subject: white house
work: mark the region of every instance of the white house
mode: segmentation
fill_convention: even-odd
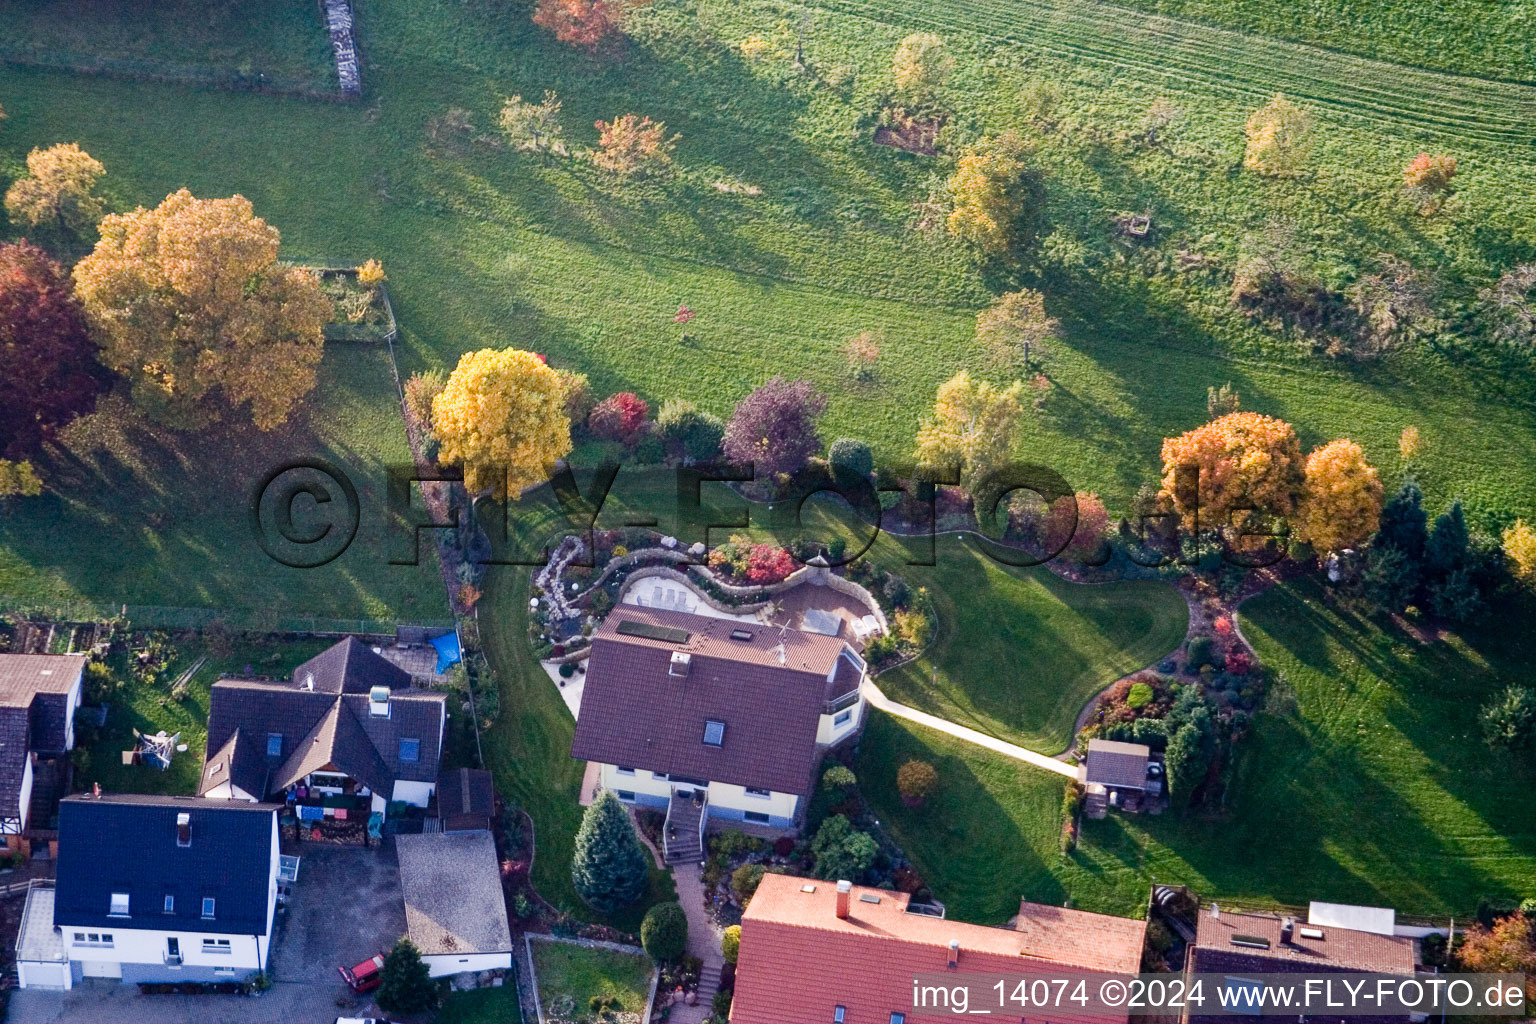
[[[627,803],[667,809],[666,856],[671,862],[697,857],[709,822],[727,821],[787,830],[799,825],[825,751],[856,736],[862,726],[865,708],[861,690],[866,665],[853,648],[837,636],[625,604],[614,610],[594,634],[571,756],[599,764],[601,785]]]
[[[384,813],[392,800],[426,808],[435,793],[446,726],[446,694],[414,688],[410,675],[350,637],[298,667],[289,682],[225,679],[213,684],[210,701],[207,751],[198,794],[215,799],[280,799],[296,802],[300,818],[319,815]]]
[[[81,704],[85,655],[38,655],[0,654],[0,829],[7,851],[16,851],[25,832],[34,824],[30,819],[35,773],[40,759],[60,759],[74,747],[74,716]],[[51,819],[52,799],[47,800],[47,811]],[[48,827],[52,821],[42,821],[42,827]]]
[[[395,836],[408,936],[421,952],[432,978],[511,967],[513,948],[493,837],[487,830]]]
[[[272,804],[123,794],[103,797],[77,796],[60,801],[58,867],[53,889],[33,888],[25,908],[18,953],[21,986],[68,989],[85,977],[120,979],[125,983],[242,981],[267,968],[278,892],[279,852],[278,807]]]

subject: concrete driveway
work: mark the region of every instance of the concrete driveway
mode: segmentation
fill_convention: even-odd
[[[300,877],[286,910],[279,912],[276,941],[271,962],[274,987],[259,997],[219,996],[141,995],[136,986],[91,979],[66,992],[17,990],[12,993],[7,1021],[17,1024],[253,1024],[331,1024],[338,1015],[374,1016],[377,1009],[367,997],[352,997],[356,1006],[338,1007],[352,995],[335,971],[339,964],[353,965],[374,953],[385,951],[405,932],[405,917],[392,838],[382,846],[369,849],[306,843],[283,851],[301,856]]]

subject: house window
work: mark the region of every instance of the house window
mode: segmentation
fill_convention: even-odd
[[[272,757],[276,757],[281,756],[283,741],[283,733],[269,733],[267,739],[267,756]]]
[[[170,914],[174,913],[175,909],[174,895],[168,894],[164,896],[163,909],[163,913]]]
[[[770,819],[767,813],[749,811],[744,813],[744,820],[752,823],[763,824],[768,824]]]
[[[707,720],[705,724],[703,739],[704,744],[716,747],[722,747],[725,728],[725,722],[716,720]]]
[[[202,940],[202,952],[206,954],[231,954],[231,943],[229,939],[216,939],[206,938]]]
[[[837,714],[834,718],[834,727],[840,727],[847,724],[851,719],[853,714],[852,709],[848,709]]]
[[[419,760],[420,742],[419,738],[401,738],[399,746],[399,758],[401,762],[414,763]]]
[[[216,967],[213,973],[217,976],[234,976],[236,972],[234,968],[230,967]]]
[[[617,773],[621,775],[634,776],[636,771],[633,767],[621,766],[616,766]]]
[[[113,933],[85,933],[77,932],[73,934],[74,944],[83,946],[108,947],[113,945]]]
[[[110,908],[109,912],[110,916],[128,916],[130,911],[130,898],[128,893],[112,893],[110,897]]]
[[[846,1012],[846,1008],[842,1005],[838,1005],[834,1007],[833,1024],[844,1024]]]
[[[215,898],[204,898],[202,901],[202,913],[201,915],[203,919],[213,919],[215,915]]]
[[[636,794],[632,791],[616,790],[615,792],[618,799],[624,802],[634,802],[636,798]]]
[[[749,796],[760,798],[771,798],[771,790],[747,787],[744,792]]]

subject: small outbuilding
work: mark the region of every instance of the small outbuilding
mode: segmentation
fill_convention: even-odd
[[[1122,807],[1128,810],[1140,810],[1144,798],[1159,797],[1162,792],[1162,764],[1153,761],[1148,745],[1099,739],[1090,740],[1086,757],[1078,768],[1078,780],[1086,790],[1086,812],[1093,817],[1102,817],[1108,806]]]
[[[444,832],[489,831],[495,814],[495,792],[491,773],[485,770],[461,768],[440,775],[437,786],[438,815]]]
[[[444,977],[464,973],[511,968],[513,947],[493,839],[487,830],[450,833],[406,834],[396,836],[396,849],[409,939],[418,947],[432,977]]]

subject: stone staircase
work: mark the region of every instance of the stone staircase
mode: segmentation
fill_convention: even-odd
[[[714,997],[720,987],[722,964],[706,961],[701,969],[700,978],[697,990],[697,1005],[707,1009],[711,1008]]]
[[[695,803],[692,795],[682,796],[674,789],[670,802],[664,840],[664,862],[669,866],[684,863],[697,863],[703,860],[703,851],[699,840],[700,824],[705,808]]]
[[[61,798],[68,794],[71,783],[71,765],[67,755],[55,756],[41,756],[32,753],[33,783],[28,812],[28,830],[46,830],[57,828],[58,803]]]

